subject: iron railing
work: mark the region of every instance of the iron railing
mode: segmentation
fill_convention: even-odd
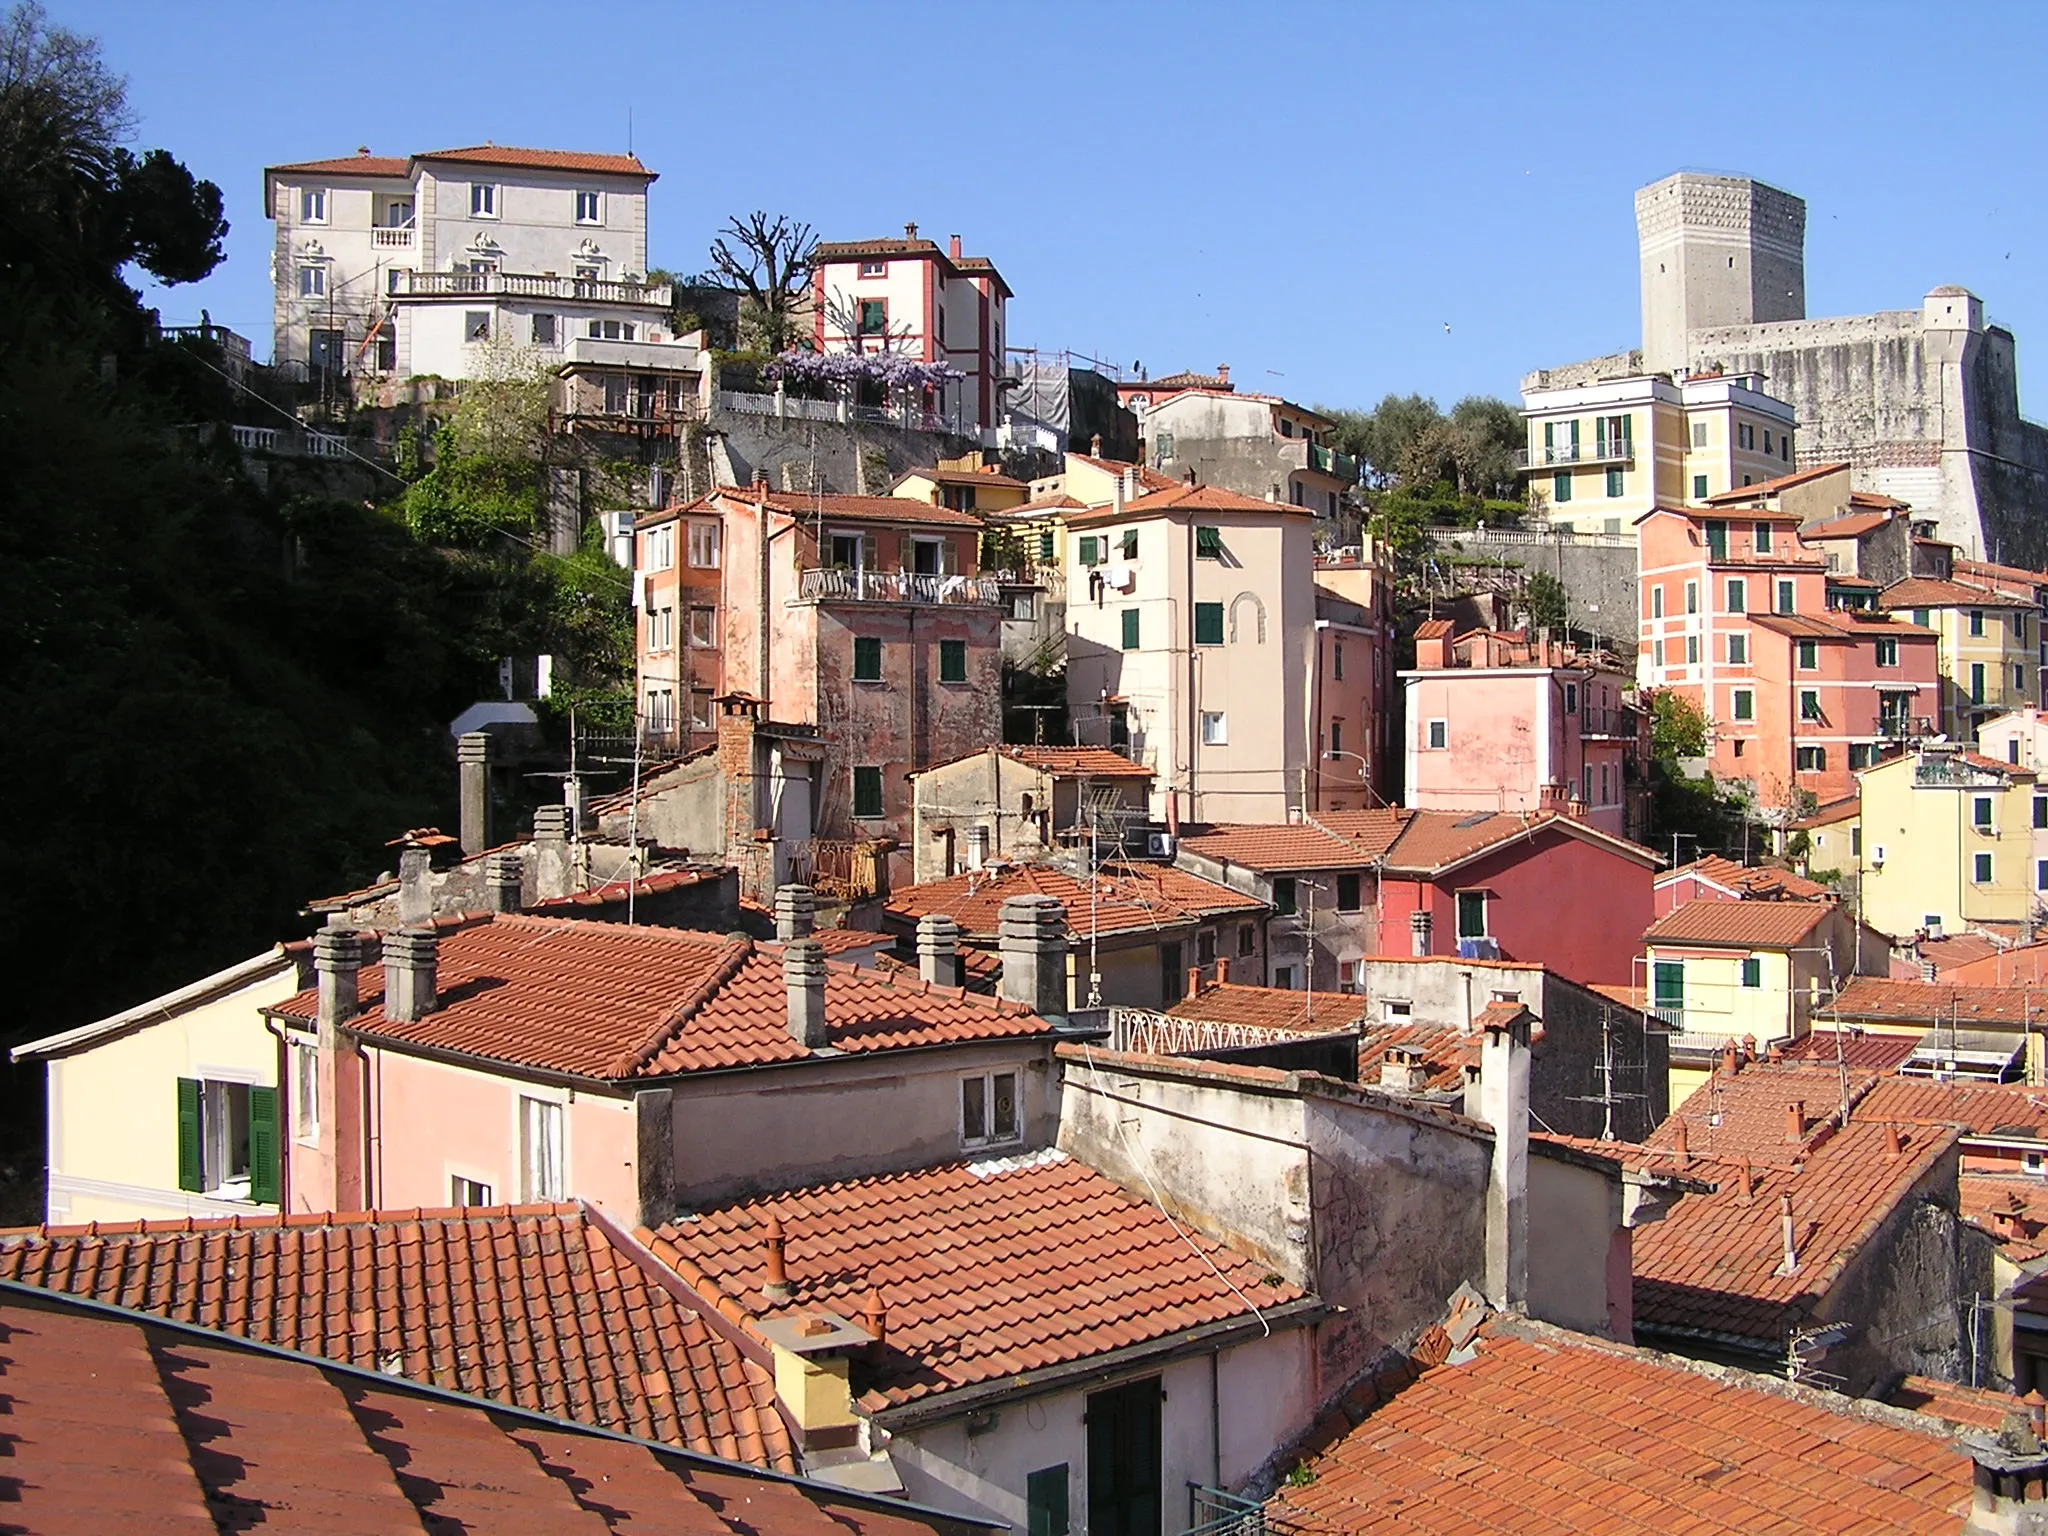
[[[803,570],[798,597],[804,601],[866,601],[951,606],[996,606],[1001,599],[997,580],[987,576],[941,575],[836,568]]]
[[[1253,1499],[1189,1482],[1187,1486],[1189,1499],[1189,1522],[1182,1536],[1293,1536],[1301,1529],[1293,1523],[1272,1516],[1264,1505]]]
[[[1590,443],[1566,443],[1516,451],[1516,466],[1522,469],[1539,469],[1559,466],[1606,465],[1628,466],[1634,462],[1633,442],[1629,437],[1620,438],[1596,438]]]

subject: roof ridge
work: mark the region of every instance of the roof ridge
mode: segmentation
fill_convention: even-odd
[[[639,1046],[616,1058],[608,1075],[618,1078],[631,1076],[648,1063],[733,979],[756,952],[752,938],[736,937],[726,941],[725,951],[709,973],[649,1033]],[[590,923],[589,926],[610,928],[617,925]]]

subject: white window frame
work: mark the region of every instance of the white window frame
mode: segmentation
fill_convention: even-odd
[[[564,1104],[559,1100],[522,1094],[517,1097],[517,1114],[519,1173],[522,1204],[563,1200],[567,1181],[566,1115]]]
[[[1446,718],[1430,719],[1425,722],[1424,750],[1438,751],[1448,750],[1448,722]]]
[[[642,535],[642,549],[643,569],[650,572],[668,571],[674,566],[674,523],[667,523],[645,530]]]
[[[714,648],[718,645],[717,622],[717,609],[711,606],[695,605],[689,609],[688,628],[688,644],[696,648]]]
[[[201,1193],[212,1199],[250,1201],[253,1193],[253,1144],[248,1148],[249,1166],[239,1175],[223,1175],[229,1159],[230,1143],[233,1132],[233,1114],[229,1106],[233,1095],[238,1092],[242,1098],[244,1126],[249,1125],[249,1093],[252,1086],[261,1086],[240,1077],[205,1075],[200,1078]]]
[[[488,219],[495,220],[499,218],[499,187],[496,183],[472,182],[470,188],[470,217],[476,219]]]
[[[693,519],[689,521],[688,558],[690,566],[697,569],[716,569],[720,567],[722,555],[722,525],[715,520]]]
[[[291,1046],[292,1129],[295,1142],[308,1146],[319,1146],[319,1075],[320,1057],[316,1041],[294,1041]]]
[[[449,1205],[459,1209],[489,1208],[497,1203],[495,1186],[487,1180],[467,1173],[451,1171],[449,1177]],[[478,1194],[481,1198],[469,1198]]]
[[[974,1149],[1013,1145],[1024,1140],[1024,1119],[1022,1093],[1024,1075],[1018,1067],[964,1075],[959,1079],[960,1091],[959,1131],[963,1148]],[[994,1122],[998,1080],[1008,1078],[1011,1084],[1011,1127],[1008,1133],[999,1133]],[[982,1135],[970,1135],[967,1108],[969,1087],[978,1084],[981,1088]]]
[[[299,297],[303,299],[314,299],[325,298],[327,293],[327,267],[321,263],[308,263],[299,265]]]
[[[598,226],[603,223],[603,212],[602,195],[599,191],[588,189],[577,189],[574,193],[574,221],[577,225]],[[589,214],[584,212],[588,200]]]
[[[312,225],[324,225],[328,223],[327,202],[327,188],[302,188],[300,193],[301,223]]]
[[[872,279],[885,277],[888,263],[884,260],[862,260],[858,266],[858,277],[862,279]]]
[[[1201,711],[1200,716],[1200,739],[1203,746],[1228,746],[1227,716],[1223,711]]]
[[[496,330],[494,312],[490,310],[478,311],[464,311],[463,332],[464,345],[490,345]],[[480,319],[481,328],[477,323]]]

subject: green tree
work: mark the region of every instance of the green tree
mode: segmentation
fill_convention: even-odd
[[[1699,758],[1706,754],[1707,721],[1700,707],[1687,697],[1667,689],[1656,691],[1652,696],[1652,756],[1658,763],[1675,764],[1680,758]]]
[[[1546,572],[1536,572],[1528,580],[1524,594],[1531,626],[1562,631],[1568,624],[1568,591],[1558,577]]]

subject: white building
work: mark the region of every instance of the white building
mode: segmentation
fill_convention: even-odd
[[[995,426],[1000,418],[998,388],[1002,379],[1006,325],[1005,304],[1013,294],[990,259],[963,255],[960,236],[952,236],[947,251],[920,236],[915,223],[906,225],[903,238],[819,243],[813,284],[814,340],[818,352],[892,353],[922,362],[947,365],[965,375],[933,403],[935,413],[956,422],[955,429],[968,433]]]
[[[668,343],[670,288],[647,283],[646,191],[654,176],[634,156],[482,146],[393,158],[368,154],[270,167],[265,171],[265,205],[275,227],[273,363],[358,377],[473,377],[501,366],[507,352],[530,351],[539,364],[568,362],[572,343]]]

